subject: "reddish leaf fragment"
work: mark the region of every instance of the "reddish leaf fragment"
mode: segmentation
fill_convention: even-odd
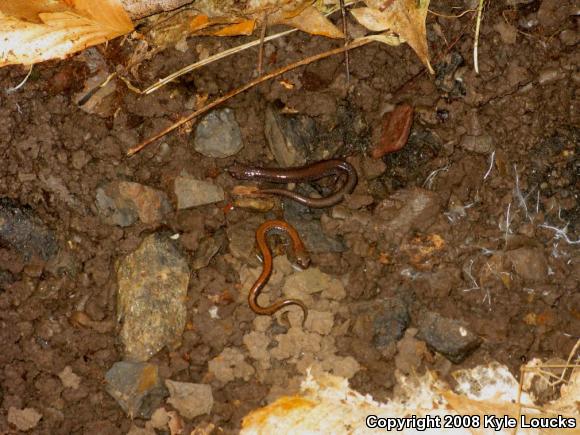
[[[381,131],[379,141],[372,150],[371,154],[373,158],[377,159],[389,153],[395,152],[403,148],[407,142],[412,124],[414,111],[413,107],[407,104],[400,104],[393,111],[384,115],[381,121]]]

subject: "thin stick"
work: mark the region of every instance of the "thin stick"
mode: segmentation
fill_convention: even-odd
[[[430,9],[429,8],[428,12],[436,16],[438,16],[444,18],[455,19],[460,18],[468,13],[477,11],[477,9],[468,9],[464,11],[458,15],[447,15],[439,13]]]
[[[257,65],[258,76],[261,76],[263,71],[264,44],[264,40],[266,35],[267,23],[268,15],[266,11],[263,14],[262,27],[260,37],[260,41],[258,57],[258,67]]]
[[[580,340],[578,340],[570,353],[567,361],[567,365],[569,365],[572,360],[573,356],[575,355],[577,351],[580,347]],[[570,366],[565,368],[564,368],[559,382],[563,382],[565,377],[566,371]]]
[[[333,55],[341,53],[347,50],[362,46],[372,42],[372,39],[362,37],[356,40],[347,46],[345,46],[324,52],[304,59],[295,63],[280,68],[253,80],[240,87],[233,90],[203,107],[182,118],[178,121],[160,132],[128,150],[127,156],[132,156],[143,149],[148,145],[184,124],[219,105],[233,97],[255,86],[294,69]]]
[[[342,17],[342,25],[344,37],[345,53],[344,51],[346,73],[347,85],[351,84],[350,83],[350,73],[349,56],[348,47],[347,49],[349,43],[348,28],[346,13],[345,5],[344,0],[340,0],[340,5]]]
[[[479,74],[478,55],[478,45],[480,30],[481,19],[484,1],[485,0],[479,0],[476,23],[475,36],[473,52],[474,67],[476,74]]]

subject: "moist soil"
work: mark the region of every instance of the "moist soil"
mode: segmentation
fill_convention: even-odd
[[[90,328],[70,320],[72,313],[82,311],[96,322],[116,322],[117,260],[134,251],[148,233],[164,231],[184,235],[175,241],[191,264],[201,239],[216,235],[221,245],[207,266],[191,272],[187,303],[188,323],[180,348],[160,351],[152,360],[166,379],[211,384],[214,400],[212,412],[184,422],[186,434],[196,427],[214,427],[214,433],[237,433],[244,415],[283,394],[297,392],[304,368],[278,361],[269,369],[249,357],[255,375],[223,383],[208,372],[208,363],[229,347],[247,355],[244,336],[254,330],[255,317],[238,291],[241,279],[223,233],[246,220],[250,239],[256,223],[276,215],[230,206],[233,181],[223,170],[235,161],[276,167],[264,134],[265,110],[270,106],[313,119],[321,132],[316,147],[327,147],[335,157],[346,157],[360,167],[380,132],[383,115],[402,102],[415,108],[410,140],[402,150],[382,157],[385,166],[372,176],[360,174],[361,182],[349,204],[360,219],[381,219],[374,209],[402,190],[416,188],[432,191],[440,210],[429,226],[377,244],[369,241],[355,224],[338,231],[330,223],[337,210],[303,211],[304,219],[322,221],[327,236],[340,239],[346,249],[312,254],[312,265],[343,281],[347,294],[334,308],[334,324],[327,335],[337,356],[354,358],[359,366],[350,379],[351,387],[385,401],[393,394],[396,369],[405,371],[405,361],[396,360],[397,345],[378,348],[373,325],[356,324],[355,307],[387,297],[399,297],[409,306],[411,331],[418,326],[425,311],[460,321],[483,341],[479,347],[459,364],[453,364],[427,347],[414,368],[438,370],[443,378],[456,369],[499,360],[519,378],[519,367],[533,358],[566,358],[580,336],[579,248],[580,226],[580,153],[578,17],[541,13],[542,1],[532,1],[513,6],[493,1],[485,12],[479,40],[479,75],[473,71],[474,13],[452,18],[428,14],[428,38],[435,75],[429,75],[409,46],[391,47],[375,43],[350,51],[350,78],[347,83],[344,58],[341,54],[295,70],[226,101],[242,131],[244,148],[232,158],[215,159],[194,152],[191,122],[129,159],[126,150],[193,110],[206,96],[211,100],[256,77],[257,50],[247,50],[188,75],[148,96],[135,94],[119,80],[113,92],[99,102],[98,113],[88,113],[75,102],[92,74],[84,54],[36,65],[28,81],[16,91],[0,93],[0,198],[32,211],[52,231],[60,253],[52,261],[16,252],[8,245],[0,248],[0,433],[16,433],[6,418],[9,408],[35,408],[43,417],[30,434],[123,434],[146,420],[128,418],[104,387],[105,373],[122,357],[117,328]],[[172,180],[184,171],[224,186],[227,201],[169,213],[162,222],[121,227],[106,223],[95,206],[96,190],[110,181],[129,180],[172,194]],[[143,87],[208,53],[214,53],[250,39],[201,37],[188,40],[188,51],[166,50],[135,68],[134,84]],[[264,67],[267,71],[338,46],[341,42],[296,32],[265,47]],[[128,62],[134,46],[116,41],[92,51],[110,71]],[[0,88],[4,91],[20,82],[28,71],[19,66],[0,69]],[[68,366],[81,378],[78,388],[64,387],[58,376]],[[288,330],[288,317],[278,315],[265,335]],[[446,14],[456,13],[442,2],[432,2],[431,9]],[[218,318],[208,313],[217,304]],[[435,248],[430,241],[443,239]]]

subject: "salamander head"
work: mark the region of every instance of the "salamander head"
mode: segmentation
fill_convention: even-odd
[[[239,163],[234,163],[225,170],[234,178],[239,179],[243,179],[247,178],[248,174],[247,166],[244,165]]]
[[[309,255],[306,251],[302,250],[299,250],[299,251],[295,253],[295,262],[299,269],[303,270],[308,268],[310,264],[311,260]]]

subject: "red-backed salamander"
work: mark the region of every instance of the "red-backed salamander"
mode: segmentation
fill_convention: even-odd
[[[358,180],[357,173],[354,167],[344,160],[340,159],[332,159],[317,162],[309,165],[293,168],[271,168],[255,167],[238,164],[231,165],[227,170],[234,178],[242,180],[266,181],[274,183],[298,183],[318,180],[333,175],[337,176],[346,175],[346,181],[331,195],[321,198],[311,198],[289,190],[272,188],[266,189],[260,189],[255,193],[279,195],[286,197],[312,208],[324,208],[334,206],[343,200],[345,195],[353,192]]]
[[[250,307],[256,314],[263,315],[272,315],[279,310],[287,306],[292,305],[300,306],[304,314],[303,325],[307,317],[308,311],[305,305],[302,301],[295,299],[288,299],[276,302],[269,306],[263,307],[258,304],[257,299],[263,289],[267,283],[272,273],[273,263],[272,253],[268,244],[267,238],[270,233],[276,232],[285,233],[290,239],[296,263],[303,269],[309,268],[310,260],[309,255],[299,235],[295,229],[285,221],[279,220],[269,220],[260,225],[256,232],[256,238],[257,244],[263,259],[263,268],[262,272],[250,290],[248,298]]]

